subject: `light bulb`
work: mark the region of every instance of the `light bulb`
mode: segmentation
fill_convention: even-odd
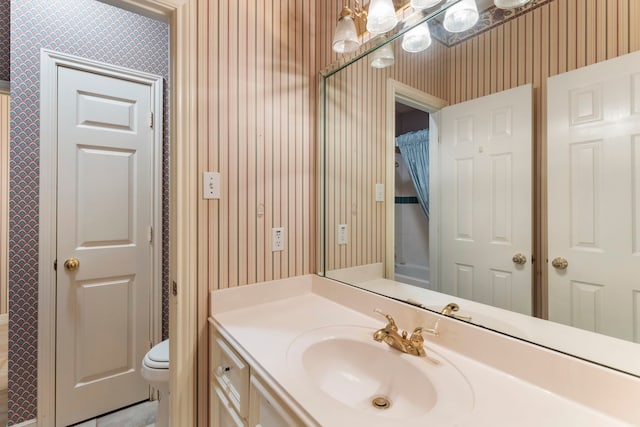
[[[424,22],[404,34],[402,42],[402,47],[405,51],[409,52],[414,53],[422,51],[426,49],[430,46],[432,41],[429,29],[427,22]]]
[[[343,11],[336,27],[333,40],[333,50],[338,53],[349,53],[357,50],[360,45],[357,34],[356,27],[349,10],[345,8],[347,12]]]
[[[447,9],[443,22],[443,26],[447,31],[455,33],[465,31],[473,27],[477,22],[479,18],[479,14],[475,0],[462,0]]]
[[[442,1],[443,0],[411,0],[411,7],[416,10],[420,10],[432,7],[436,5]]]
[[[392,0],[371,0],[369,5],[366,29],[373,34],[379,34],[387,32],[393,29],[396,25],[398,21]]]
[[[494,3],[497,8],[504,9],[511,9],[516,8],[522,6],[531,1],[532,0],[494,0]]]
[[[388,67],[394,64],[395,59],[391,45],[388,43],[372,53],[372,58],[370,63],[371,67],[382,69]]]

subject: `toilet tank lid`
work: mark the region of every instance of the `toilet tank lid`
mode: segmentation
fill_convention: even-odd
[[[169,362],[169,341],[168,339],[161,342],[156,345],[147,353],[147,357],[151,360],[157,362]]]

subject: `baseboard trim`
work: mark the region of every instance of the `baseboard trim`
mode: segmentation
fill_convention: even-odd
[[[36,419],[32,419],[32,420],[25,421],[19,424],[14,424],[9,427],[33,427],[37,426],[37,421]]]

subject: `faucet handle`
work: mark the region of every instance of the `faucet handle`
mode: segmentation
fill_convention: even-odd
[[[425,333],[432,336],[439,336],[438,326],[438,322],[437,320],[434,328],[429,328],[419,327],[415,328],[412,334],[412,337],[417,336],[415,337],[420,336],[424,333]]]
[[[411,346],[415,351],[418,356],[427,356],[424,348],[424,338],[422,334],[426,333],[433,336],[439,336],[438,327],[438,319],[434,327],[435,328],[429,328],[419,327],[415,328],[409,339]],[[406,331],[405,336],[406,338]]]
[[[453,313],[459,311],[459,307],[458,304],[454,303],[449,303],[442,309],[441,314],[452,317],[462,320],[466,321],[470,321],[472,318],[469,316],[463,316],[455,314]]]
[[[377,308],[373,310],[376,313],[383,316],[387,319],[388,323],[387,327],[395,331],[399,330],[398,329],[395,321],[392,316],[381,311],[381,310]]]

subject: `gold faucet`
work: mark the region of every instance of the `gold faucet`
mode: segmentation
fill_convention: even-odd
[[[373,334],[374,340],[378,342],[384,342],[390,346],[404,353],[419,356],[425,356],[423,332],[437,337],[440,333],[437,330],[438,322],[436,322],[435,328],[431,329],[420,327],[415,328],[412,334],[407,339],[407,331],[398,332],[398,328],[394,319],[389,315],[384,313],[376,308],[375,312],[385,317],[388,322],[386,326]]]
[[[459,311],[459,306],[455,303],[449,303],[441,310],[441,314],[452,317],[462,320],[466,321],[470,321],[472,318],[469,316],[463,316],[455,314],[453,313]]]

